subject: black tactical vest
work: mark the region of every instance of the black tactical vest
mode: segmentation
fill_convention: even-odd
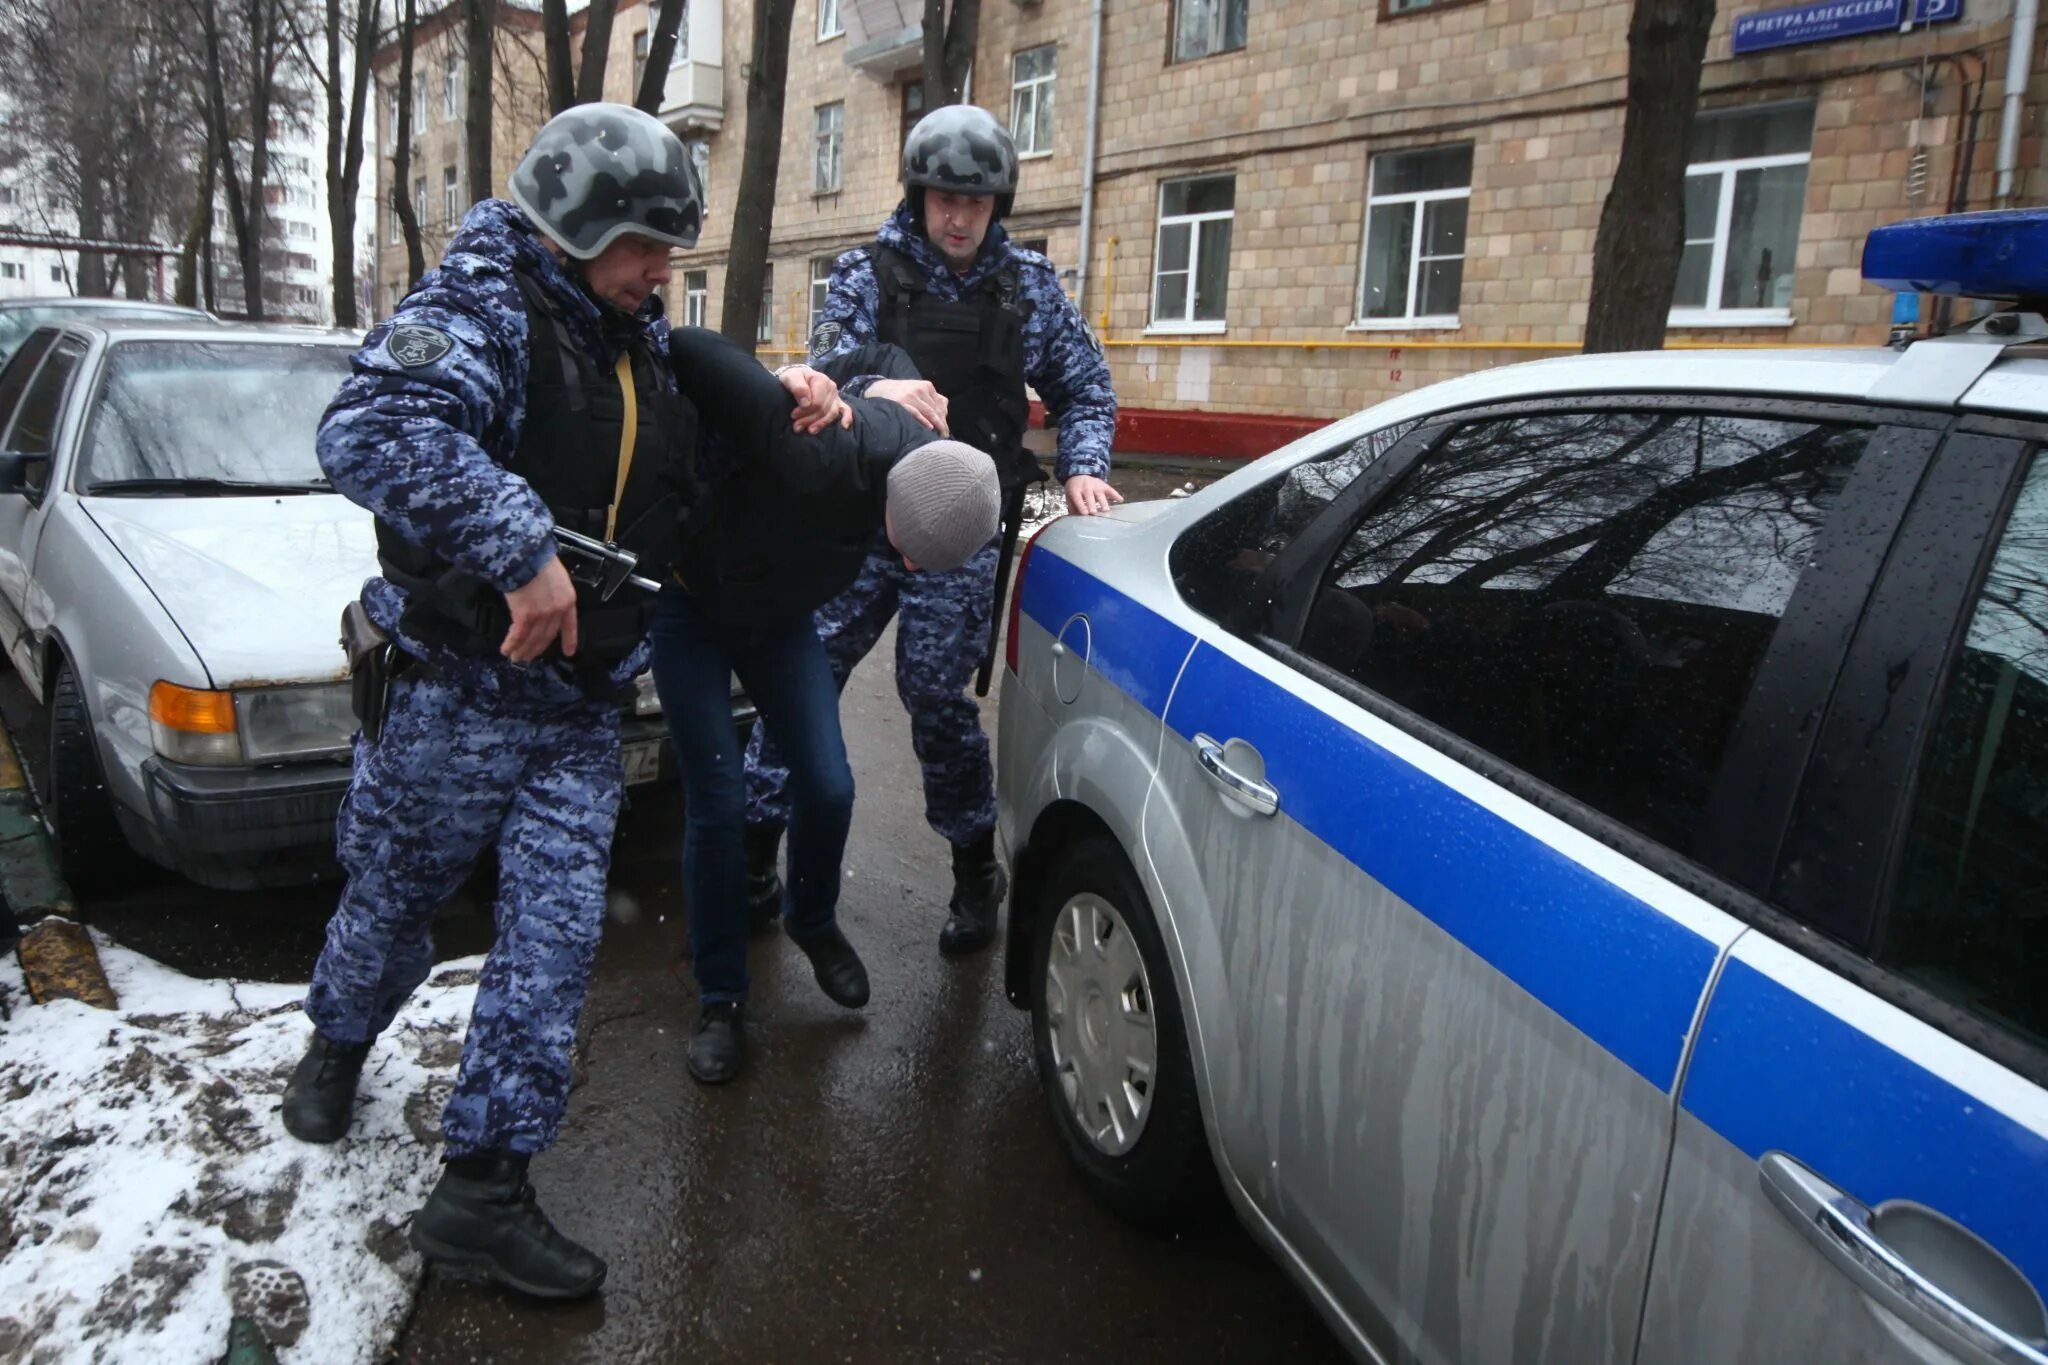
[[[521,441],[506,467],[529,484],[560,527],[604,540],[612,520],[612,541],[638,556],[638,574],[665,581],[679,557],[682,521],[695,489],[688,456],[695,445],[695,413],[664,379],[666,371],[639,323],[621,323],[616,336],[630,359],[636,404],[636,439],[627,481],[614,518],[609,514],[617,489],[625,400],[616,372],[596,369],[576,345],[540,288],[520,274],[528,326],[529,366]],[[470,654],[495,654],[511,621],[503,596],[473,576],[408,541],[380,519],[376,526],[381,571],[412,598],[401,627],[419,639]],[[654,596],[627,585],[603,603],[594,590],[579,583],[578,651],[571,663],[588,693],[602,694],[609,671],[638,645],[651,618]]]
[[[957,302],[933,297],[917,264],[902,252],[877,242],[868,249],[880,292],[878,339],[897,345],[909,354],[922,375],[948,399],[948,424],[952,437],[991,454],[1006,490],[1042,480],[1042,471],[1022,443],[1030,418],[1025,374],[1024,325],[1031,305],[1023,296],[1014,262],[989,275],[970,296]]]

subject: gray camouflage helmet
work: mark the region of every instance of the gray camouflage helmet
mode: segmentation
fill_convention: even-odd
[[[555,116],[541,129],[510,179],[510,196],[544,233],[575,259],[593,259],[622,234],[637,233],[688,249],[697,244],[704,214],[704,187],[687,148],[667,126],[639,109],[615,102],[576,105]]]
[[[995,218],[1002,219],[1010,214],[1019,177],[1019,160],[1010,134],[990,112],[973,104],[943,106],[927,114],[914,126],[905,143],[903,158],[903,183],[915,213],[922,218],[922,189],[931,188],[963,194],[996,196]]]

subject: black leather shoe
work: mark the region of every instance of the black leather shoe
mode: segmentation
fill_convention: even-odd
[[[744,831],[747,872],[746,892],[749,934],[757,935],[772,929],[780,918],[784,891],[777,869],[782,830],[776,826],[749,824]]]
[[[316,1032],[284,1091],[281,1116],[287,1132],[303,1141],[327,1145],[345,1136],[352,1118],[359,1079],[369,1048],[369,1043],[349,1044],[335,1042]]]
[[[573,1299],[593,1294],[606,1279],[606,1262],[559,1232],[540,1209],[526,1177],[527,1158],[500,1152],[450,1160],[428,1200],[412,1221],[408,1240],[427,1262],[462,1277],[482,1277],[539,1299]]]
[[[870,992],[868,976],[858,954],[836,925],[824,934],[808,940],[791,937],[811,962],[816,980],[825,994],[837,1004],[850,1009],[860,1008],[869,1001]]]
[[[723,1084],[738,1075],[743,1049],[742,1026],[743,1006],[732,1001],[706,1005],[702,1011],[686,1053],[688,1068],[695,1079],[704,1084]]]
[[[968,846],[954,846],[952,855],[955,889],[949,905],[950,915],[939,936],[940,951],[946,956],[962,956],[983,950],[993,941],[1001,904],[1007,892],[1007,878],[995,855],[992,831]]]

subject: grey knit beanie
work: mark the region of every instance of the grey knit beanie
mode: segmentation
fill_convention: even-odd
[[[941,572],[957,568],[993,539],[1000,521],[998,480],[993,460],[984,452],[957,441],[938,439],[903,456],[889,472],[887,488],[888,523],[894,547],[918,569]]]

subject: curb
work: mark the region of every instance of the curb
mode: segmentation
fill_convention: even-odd
[[[16,921],[27,926],[16,949],[29,992],[37,1005],[56,999],[78,1000],[95,1007],[111,1009],[118,1004],[89,933],[76,919],[76,903],[59,870],[58,862],[10,736],[0,726],[0,901]]]

